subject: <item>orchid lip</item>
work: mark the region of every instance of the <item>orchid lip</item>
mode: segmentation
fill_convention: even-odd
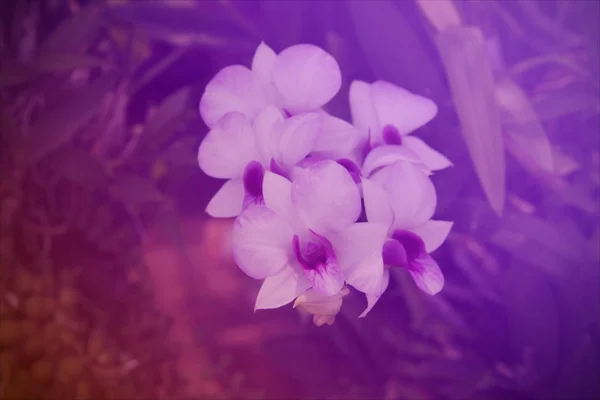
[[[325,238],[311,231],[311,237],[302,248],[298,235],[294,235],[292,240],[294,253],[298,261],[305,270],[319,270],[326,267],[326,266],[331,260],[335,259],[335,255],[331,243]]]
[[[409,231],[403,230],[395,230],[392,235],[392,238],[386,241],[383,248],[383,256],[384,264],[396,267],[405,267],[409,269],[418,269],[420,266],[417,260],[426,254],[424,242],[419,236]]]
[[[401,145],[402,143],[402,138],[398,130],[395,126],[391,125],[386,125],[383,129],[382,134],[384,142],[389,145]]]
[[[263,190],[263,185],[264,169],[261,163],[257,161],[250,161],[246,166],[244,170],[243,177],[243,182],[246,193],[253,197],[261,197]]]

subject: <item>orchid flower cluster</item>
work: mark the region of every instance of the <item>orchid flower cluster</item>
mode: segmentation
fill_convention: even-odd
[[[431,173],[451,166],[451,162],[421,140],[409,134],[435,117],[438,108],[432,101],[384,81],[370,83],[355,81],[350,84],[349,98],[352,124],[329,114],[322,108],[340,91],[342,79],[340,68],[334,57],[319,47],[307,44],[292,45],[278,54],[262,42],[254,54],[251,67],[233,65],[221,69],[207,85],[200,101],[199,112],[210,130],[200,145],[198,155],[199,166],[209,176],[227,180],[207,205],[206,211],[211,217],[235,219],[232,231],[233,257],[241,270],[251,277],[263,281],[256,300],[255,309],[273,309],[292,303],[312,315],[315,325],[331,324],[340,309],[343,297],[349,293],[348,285],[365,294],[368,305],[359,317],[367,315],[387,288],[392,267],[406,269],[420,289],[432,295],[442,290],[444,278],[439,266],[429,254],[444,242],[452,226],[452,222],[432,220],[437,201],[435,188],[430,179]]]

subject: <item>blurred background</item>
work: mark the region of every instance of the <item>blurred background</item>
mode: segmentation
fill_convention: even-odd
[[[317,1],[285,0],[2,0],[0,8],[0,399],[423,399],[600,399],[600,129],[599,2],[592,0],[325,0]],[[210,220],[203,209],[222,182],[204,176],[196,164],[197,147],[207,131],[196,110],[203,88],[216,72],[230,64],[249,65],[255,48],[263,40],[277,51],[298,43],[313,43],[326,49],[340,62],[344,85],[326,111],[349,119],[348,86],[352,80],[386,80],[433,99],[441,109],[436,119],[415,133],[455,162],[453,167],[433,175],[439,199],[435,218],[456,221],[447,242],[433,254],[447,278],[444,290],[433,298],[419,291],[402,271],[392,277],[391,287],[366,319],[356,319],[366,300],[356,292],[348,295],[334,325],[319,328],[292,307],[254,313],[253,306],[259,283],[237,270],[228,247],[230,220]]]

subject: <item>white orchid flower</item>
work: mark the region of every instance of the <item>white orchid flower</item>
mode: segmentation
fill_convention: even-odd
[[[371,152],[378,151],[372,158],[380,158],[385,155],[381,160],[387,160],[388,164],[405,157],[407,149],[419,158],[430,171],[445,169],[453,164],[440,153],[430,147],[421,139],[408,135],[434,118],[438,110],[436,105],[432,100],[415,94],[388,82],[382,81],[377,81],[371,84],[363,81],[355,80],[350,86],[349,100],[353,123],[363,133],[363,157]]]
[[[206,212],[213,217],[234,217],[240,214],[246,205],[262,201],[262,186],[264,171],[269,170],[285,175],[301,160],[307,156],[314,146],[322,128],[323,116],[319,113],[309,113],[301,114],[285,119],[279,110],[273,106],[268,106],[251,123],[248,117],[239,111],[230,112],[221,118],[209,132],[200,145],[198,153],[198,162],[200,167],[207,175],[217,178],[228,179],[207,205]]]
[[[263,187],[264,205],[253,205],[244,210],[234,223],[233,232],[233,254],[238,266],[248,275],[256,279],[264,279],[256,301],[255,309],[277,308],[289,303],[311,288],[323,296],[335,296],[342,290],[345,282],[366,293],[379,293],[384,283],[384,269],[382,249],[389,227],[378,223],[355,223],[361,211],[361,205],[359,189],[348,172],[338,163],[331,161],[322,161],[297,172],[293,183],[281,176],[270,172],[265,173]]]
[[[277,55],[267,44],[261,43],[254,54],[251,69],[241,65],[228,66],[219,71],[207,85],[200,101],[199,110],[204,122],[210,127],[215,126],[222,117],[233,111],[241,112],[252,121],[266,106],[273,105],[286,115],[295,115],[300,113],[318,110],[335,96],[341,86],[341,72],[336,60],[324,50],[311,44],[299,44],[288,47]]]

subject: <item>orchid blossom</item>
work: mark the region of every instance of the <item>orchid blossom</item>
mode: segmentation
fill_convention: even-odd
[[[395,157],[403,160],[407,150],[416,155],[429,170],[434,171],[444,169],[452,165],[446,157],[430,147],[421,139],[408,135],[434,118],[438,110],[434,102],[427,98],[412,93],[405,89],[384,81],[377,81],[371,84],[357,80],[351,83],[349,99],[351,112],[354,125],[361,130],[363,137],[363,156],[375,151],[379,153],[376,158],[380,158],[381,154],[385,155],[384,159],[393,162]]]
[[[322,161],[302,170],[297,176],[293,183],[281,176],[270,172],[265,173],[263,187],[264,205],[253,205],[244,210],[234,223],[233,234],[233,254],[238,266],[248,275],[257,279],[264,279],[256,301],[255,309],[277,308],[289,303],[311,288],[323,296],[337,296],[346,283],[366,293],[379,293],[383,284],[384,272],[382,248],[388,229],[386,225],[375,223],[355,223],[361,211],[360,194],[358,188],[349,174],[343,167],[332,161]]]
[[[335,59],[323,49],[309,44],[298,44],[287,48],[277,55],[267,44],[261,43],[254,54],[251,69],[241,65],[228,66],[219,71],[207,85],[200,101],[199,110],[204,121],[210,128],[214,127],[223,116],[233,111],[241,112],[252,120],[270,105],[277,107],[284,114],[293,115],[305,112],[317,111],[334,97],[341,87],[341,72]]]
[[[284,175],[310,152],[315,144],[320,132],[323,118],[319,113],[305,113],[285,119],[283,115],[273,106],[269,106],[258,115],[252,124],[246,115],[236,111],[228,113],[219,120],[201,143],[198,153],[198,160],[200,167],[207,175],[217,178],[228,179],[210,201],[206,209],[207,213],[214,217],[234,217],[240,214],[246,204],[262,201],[262,182],[265,169]]]

